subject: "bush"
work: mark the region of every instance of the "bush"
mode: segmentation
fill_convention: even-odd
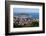
[[[32,21],[32,27],[38,27],[39,26],[39,22],[38,21],[34,21],[33,23]]]

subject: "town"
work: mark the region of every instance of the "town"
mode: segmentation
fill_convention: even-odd
[[[14,27],[34,27],[37,26],[35,27],[39,26],[39,20],[38,19],[34,19],[30,17],[28,17],[24,15],[22,16],[15,16],[13,17],[13,21]]]

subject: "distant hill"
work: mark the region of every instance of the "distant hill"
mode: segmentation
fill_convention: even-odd
[[[14,16],[21,16],[32,17],[34,19],[39,19],[39,13],[14,13]]]

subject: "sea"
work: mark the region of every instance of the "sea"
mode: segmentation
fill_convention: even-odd
[[[34,19],[39,19],[39,13],[13,13],[13,16],[21,16],[26,15],[26,17],[30,17]]]

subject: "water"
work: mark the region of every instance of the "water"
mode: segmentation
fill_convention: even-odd
[[[14,16],[18,16],[22,15],[20,16],[27,15],[25,16],[30,17],[34,19],[39,19],[39,13],[14,13]]]

